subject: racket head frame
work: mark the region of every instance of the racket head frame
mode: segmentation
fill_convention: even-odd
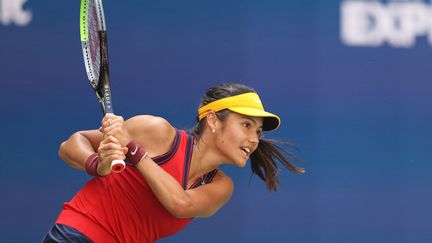
[[[83,55],[87,76],[91,86],[96,93],[96,95],[100,103],[104,115],[107,113],[113,113],[110,84],[109,79],[108,50],[106,27],[105,17],[102,2],[101,0],[81,0],[80,23],[80,33]]]

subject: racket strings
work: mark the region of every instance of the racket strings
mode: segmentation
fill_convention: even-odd
[[[89,15],[88,21],[89,19],[88,27],[89,25],[89,37],[90,49],[94,70],[95,72],[99,72],[100,62],[100,48],[99,33],[98,18],[94,1],[89,1],[92,3],[89,7],[90,11],[88,12],[90,16]]]

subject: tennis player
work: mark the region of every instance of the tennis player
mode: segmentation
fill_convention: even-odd
[[[137,116],[125,121],[122,117],[109,114],[103,118],[102,125],[98,130],[79,131],[62,143],[59,153],[61,158],[73,167],[80,169],[94,176],[71,200],[65,204],[54,226],[46,235],[43,242],[151,242],[176,233],[182,229],[195,217],[209,217],[218,211],[230,198],[233,191],[233,183],[229,176],[225,175],[218,167],[223,164],[231,164],[243,168],[250,158],[252,171],[265,181],[269,190],[276,191],[278,184],[276,160],[295,173],[304,173],[303,169],[291,163],[294,157],[269,141],[261,138],[262,132],[276,129],[280,123],[279,117],[264,110],[258,94],[251,88],[238,84],[221,84],[209,89],[203,98],[198,113],[198,125],[189,133],[175,128],[163,118],[146,115]],[[111,173],[111,161],[116,159],[126,160],[128,167],[121,173]]]

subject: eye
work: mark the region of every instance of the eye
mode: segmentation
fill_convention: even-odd
[[[244,122],[246,123],[243,123],[243,125],[246,129],[247,128],[251,127],[251,124],[248,122]]]

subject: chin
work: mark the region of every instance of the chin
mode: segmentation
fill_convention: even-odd
[[[249,157],[241,156],[243,157],[230,157],[232,158],[227,161],[231,161],[227,163],[230,164],[231,164],[241,168],[244,168],[246,166],[249,159]]]
[[[247,160],[244,160],[240,161],[237,163],[236,164],[238,167],[243,168],[247,165]]]

